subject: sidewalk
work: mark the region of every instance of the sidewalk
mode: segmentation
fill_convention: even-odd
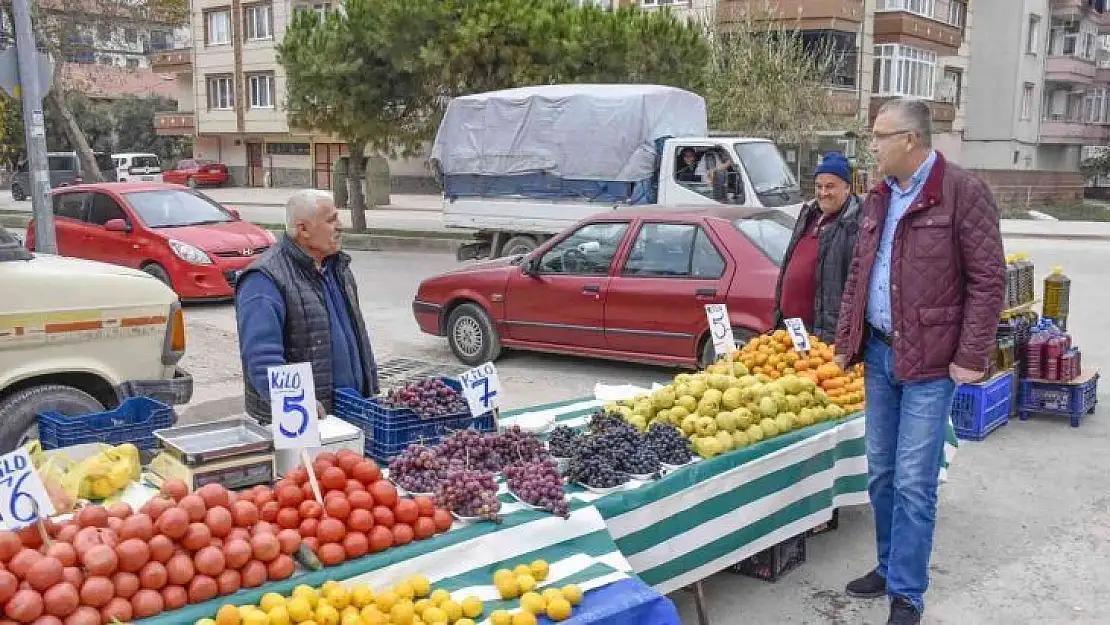
[[[300,189],[292,188],[217,187],[203,187],[198,190],[219,203],[236,208],[246,206],[283,207],[289,197]],[[390,205],[372,210],[393,210],[439,212],[442,206],[442,197],[437,195],[391,194]]]

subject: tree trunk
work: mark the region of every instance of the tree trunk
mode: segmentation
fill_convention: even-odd
[[[348,150],[349,154],[347,178],[349,197],[348,203],[351,215],[352,230],[356,232],[364,232],[367,226],[366,221],[366,198],[363,189],[363,184],[366,176],[363,160],[367,141],[359,139],[348,142]]]
[[[70,144],[76,152],[82,166],[83,182],[99,182],[103,181],[97,162],[81,128],[65,101],[60,68],[54,71],[52,82],[52,86],[45,99],[55,116],[59,120]]]

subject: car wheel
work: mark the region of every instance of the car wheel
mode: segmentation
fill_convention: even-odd
[[[37,415],[42,412],[53,410],[68,416],[77,416],[102,412],[106,409],[99,401],[87,393],[76,388],[64,385],[49,384],[23,389],[0,401],[0,453],[7,453],[38,437],[37,422]]]
[[[714,346],[711,338],[707,335],[703,341],[698,362],[698,368],[703,369],[716,362],[717,359]],[[758,335],[758,334],[746,328],[732,327],[733,332],[734,342],[737,349],[741,348]]]
[[[527,254],[534,250],[538,247],[537,241],[533,237],[526,235],[513,236],[502,246],[500,256],[505,257]]]
[[[151,263],[141,268],[143,271],[156,278],[172,289],[173,287],[172,281],[167,271],[160,265],[156,263]]]
[[[27,197],[26,193],[22,190],[21,186],[17,184],[13,184],[11,188],[12,197],[14,201],[24,201]]]
[[[192,177],[188,177],[185,182],[185,185],[189,187],[190,188],[195,188],[198,186],[196,180]]]
[[[474,303],[467,303],[459,306],[450,313],[447,324],[446,333],[450,347],[455,356],[463,363],[474,366],[495,360],[500,355],[501,347],[499,336],[490,319],[483,309]]]

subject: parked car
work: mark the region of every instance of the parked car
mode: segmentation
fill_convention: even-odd
[[[456,357],[470,366],[496,359],[505,347],[686,367],[698,367],[714,360],[705,304],[726,303],[738,343],[770,329],[773,322],[773,295],[780,266],[792,232],[793,218],[779,210],[708,205],[695,207],[644,207],[607,212],[585,219],[529,254],[481,262],[421,282],[413,303],[414,316],[422,332],[445,337]]]
[[[191,187],[204,186],[219,186],[227,183],[230,178],[226,164],[204,159],[183,159],[177,163],[175,169],[163,172],[163,181],[167,183],[180,184]]]
[[[162,165],[158,156],[150,153],[121,153],[111,155],[116,164],[117,181],[122,182],[163,182]]]
[[[168,285],[184,300],[230,298],[234,293],[234,285],[241,271],[259,254],[266,250],[276,240],[272,234],[259,226],[241,220],[235,211],[226,209],[197,191],[177,185],[149,183],[99,183],[52,190],[51,195],[59,254],[141,269]],[[34,222],[28,225],[27,247],[35,250]]]
[[[55,188],[84,183],[86,176],[82,163],[76,152],[50,152],[47,156],[50,186]],[[28,161],[24,160],[17,167],[11,186],[11,192],[14,200],[21,201],[28,198],[32,189]],[[102,152],[93,152],[100,172],[101,179],[109,181],[116,181],[116,161],[110,156]]]

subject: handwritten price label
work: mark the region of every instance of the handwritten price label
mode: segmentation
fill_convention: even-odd
[[[270,389],[272,426],[275,449],[302,449],[321,446],[318,423],[317,406],[311,363],[296,363],[267,368]]]
[[[790,318],[783,321],[794,345],[794,349],[799,352],[806,352],[810,350],[809,336],[803,321],[798,318]]]
[[[54,514],[55,510],[44,485],[34,468],[29,455],[25,449],[19,449],[0,457],[0,516],[7,529],[16,530],[35,523],[40,517],[45,518]]]
[[[735,341],[726,304],[706,304],[705,308],[709,324],[710,333],[716,356],[719,358],[728,354],[735,350]]]
[[[500,387],[496,367],[491,363],[485,363],[460,375],[459,380],[462,387],[463,393],[471,412],[475,417],[484,415],[499,407],[500,403]]]

